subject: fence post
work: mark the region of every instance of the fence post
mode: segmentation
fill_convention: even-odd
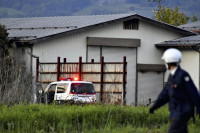
[[[59,81],[60,71],[60,57],[57,57],[57,81]]]
[[[63,63],[61,72],[66,72],[66,67],[67,69],[66,64],[66,60],[67,62],[66,58],[63,58]],[[65,76],[64,74],[63,77]]]
[[[66,63],[66,58],[64,58],[63,61],[63,63]]]
[[[101,60],[101,65],[100,78],[100,101],[103,101],[103,70],[104,62],[104,58],[102,55]]]
[[[81,77],[82,69],[82,57],[79,57],[79,81],[82,81]]]
[[[126,105],[126,56],[124,56],[123,59],[123,100],[122,98],[123,102],[123,105]]]
[[[36,58],[36,84],[38,82],[39,70],[39,58]]]

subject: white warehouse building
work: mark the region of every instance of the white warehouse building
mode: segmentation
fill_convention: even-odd
[[[17,48],[12,50],[13,56],[20,62],[25,62],[29,71],[35,76],[36,66],[35,68],[36,60],[31,55],[38,56],[41,62],[56,62],[57,57],[66,58],[68,62],[78,62],[80,55],[82,58],[83,62],[88,62],[92,59],[98,63],[103,55],[105,62],[120,62],[123,60],[123,56],[126,56],[127,63],[126,92],[126,104],[130,105],[145,104],[150,99],[154,101],[162,89],[166,80],[164,63],[161,59],[164,49],[171,47],[177,47],[182,51],[183,57],[181,65],[183,69],[186,69],[190,74],[194,81],[196,86],[199,88],[199,78],[200,60],[197,44],[185,44],[179,43],[183,41],[178,39],[182,39],[191,36],[196,36],[196,33],[176,27],[136,14],[114,14],[112,15],[102,15],[80,16],[41,17],[27,18],[10,18],[0,19],[0,24],[6,25],[11,43],[17,45]]]

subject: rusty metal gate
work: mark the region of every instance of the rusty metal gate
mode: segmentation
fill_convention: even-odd
[[[97,94],[97,100],[105,103],[124,104],[126,103],[125,99],[126,95],[126,84],[127,66],[126,57],[124,56],[122,62],[104,62],[104,57],[101,57],[101,61],[99,62],[94,62],[94,59],[91,60],[91,62],[82,62],[82,57],[79,57],[79,62],[67,62],[65,57],[61,63],[60,58],[60,57],[57,58],[57,62],[39,62],[39,59],[37,59],[36,66],[36,81],[43,85],[43,90],[49,83],[54,81],[58,81],[60,77],[69,77],[71,78],[78,77],[79,80],[92,82],[94,85],[95,90]]]

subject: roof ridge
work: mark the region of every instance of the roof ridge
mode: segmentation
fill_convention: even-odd
[[[132,13],[126,13],[122,14],[107,14],[93,15],[79,15],[65,16],[47,16],[33,17],[26,17],[12,18],[0,18],[1,19],[29,19],[44,18],[60,18],[64,17],[62,18],[69,17],[80,17],[95,16],[109,16],[114,15],[112,16],[117,15],[115,16],[120,15],[128,15],[126,16],[131,15],[129,16],[134,15],[136,15],[136,13],[130,14]]]

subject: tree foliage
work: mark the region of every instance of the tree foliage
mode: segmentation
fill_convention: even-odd
[[[3,57],[7,54],[8,48],[8,34],[6,28],[5,30],[5,26],[1,25],[0,26],[0,58]]]
[[[193,16],[191,19],[192,22],[196,22],[196,21],[200,20],[198,17],[199,16]]]
[[[184,13],[180,13],[178,7],[176,6],[174,10],[168,7],[166,9],[164,6],[160,6],[158,11],[155,11],[154,13],[157,20],[170,24],[176,26],[182,25],[187,23],[190,18],[190,17],[185,15]]]

